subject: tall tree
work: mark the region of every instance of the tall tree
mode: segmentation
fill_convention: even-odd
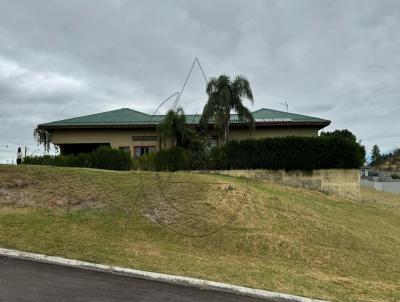
[[[356,137],[352,132],[347,129],[344,129],[340,130],[336,130],[332,132],[321,132],[320,136],[330,136],[341,137],[346,138],[354,142],[358,141],[357,140]]]
[[[380,163],[381,163],[382,159],[382,154],[381,156],[380,150],[378,146],[379,145],[374,145],[371,151],[371,165],[376,165]]]
[[[207,85],[206,91],[208,95],[208,101],[204,107],[200,122],[202,124],[207,128],[210,121],[211,121],[215,124],[215,128],[219,139],[217,144],[221,145],[225,144],[229,139],[229,131],[231,112],[232,111],[237,113],[240,120],[249,123],[250,129],[255,128],[255,122],[250,110],[242,103],[247,99],[253,106],[253,94],[248,80],[243,76],[236,76],[232,82],[228,75],[222,75],[217,78],[211,78]],[[221,138],[221,144],[219,141]]]
[[[169,110],[162,121],[158,124],[159,144],[160,148],[165,148],[168,146],[168,142],[174,146],[182,146],[184,141],[187,129],[186,128],[186,118],[183,110],[180,106],[175,110]]]

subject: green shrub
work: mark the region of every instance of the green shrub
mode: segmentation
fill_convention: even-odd
[[[194,149],[184,149],[180,147],[159,151],[158,153],[142,156],[138,161],[138,167],[143,170],[172,171],[182,170],[221,169],[265,169],[306,170],[342,168],[344,169],[360,167],[364,163],[365,149],[350,136],[341,135],[336,134],[317,137],[289,137],[258,139],[251,139],[240,141],[231,141],[222,148],[214,148],[210,150],[198,152]]]
[[[40,156],[28,156],[24,158],[23,164],[40,165],[60,166],[67,167],[83,167],[104,169],[111,170],[129,170],[132,165],[130,154],[118,149],[114,149],[108,146],[103,146],[90,153],[80,153],[76,155],[71,154],[67,155],[52,156],[48,155]]]
[[[132,167],[136,169],[166,171],[205,169],[265,169],[306,170],[341,168],[345,169],[358,168],[363,164],[365,156],[365,149],[351,135],[345,135],[341,132],[337,132],[331,135],[323,135],[319,137],[289,137],[258,139],[251,139],[240,141],[231,141],[221,148],[205,149],[201,145],[185,149],[181,147],[176,147],[143,156],[138,159],[131,159],[130,154],[119,150],[104,146],[91,153],[82,153],[77,155],[28,157],[24,158],[24,164],[33,164],[74,167],[85,167],[118,170],[128,170]]]
[[[204,166],[208,169],[220,170],[221,169],[227,169],[228,164],[227,166],[226,162],[227,162],[225,151],[225,148],[223,148],[213,147],[210,151],[206,160],[206,163],[202,166]]]
[[[131,158],[131,169],[134,170],[138,170],[139,168],[139,159],[135,158]]]
[[[139,169],[147,171],[172,171],[183,170],[200,169],[204,169],[208,168],[207,163],[207,158],[205,152],[198,152],[190,150],[187,150],[181,147],[175,147],[170,149],[162,150],[156,153],[152,153],[145,155],[143,155],[139,158],[132,159],[132,169]]]
[[[52,166],[55,165],[55,157],[57,156],[45,155],[43,156],[26,156],[23,160],[23,164],[36,165],[48,165]]]
[[[175,147],[165,150],[160,150],[155,156],[154,160],[155,170],[158,171],[170,171],[185,170],[189,168],[190,166],[189,152],[184,149],[180,147]]]
[[[361,145],[354,141],[345,137],[337,136],[306,137],[289,137],[258,139],[259,140],[251,139],[240,141],[231,141],[225,145],[219,153],[217,169],[267,169],[306,170],[322,169],[343,168],[358,168],[363,164],[365,155],[365,149]]]
[[[157,155],[157,153],[149,153],[149,154],[141,156],[140,158],[136,159],[133,160],[137,162],[137,167],[141,169],[142,170],[147,170],[147,171],[151,170],[155,170],[155,159]]]
[[[400,181],[400,175],[398,174],[392,174],[391,177],[393,179],[399,179]]]
[[[86,166],[96,168],[112,170],[129,170],[131,167],[131,157],[130,153],[125,152],[122,150],[114,149],[110,147],[106,146],[102,146],[95,151],[91,153],[87,153],[88,158],[84,156],[78,160],[82,166]]]

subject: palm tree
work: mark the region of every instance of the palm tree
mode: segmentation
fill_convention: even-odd
[[[175,110],[169,110],[162,121],[158,124],[159,144],[160,148],[167,148],[169,142],[173,146],[182,146],[183,142],[185,138],[186,130],[186,118],[183,110],[180,106]]]
[[[204,107],[200,122],[202,124],[207,128],[210,121],[214,122],[218,137],[218,146],[220,138],[222,145],[228,141],[229,137],[229,129],[231,110],[237,113],[240,120],[249,123],[250,129],[254,129],[255,125],[254,119],[248,108],[242,103],[247,99],[253,106],[253,97],[251,88],[248,80],[243,76],[236,76],[232,82],[228,75],[222,75],[217,78],[211,78],[207,85],[206,91],[208,95],[208,102]]]

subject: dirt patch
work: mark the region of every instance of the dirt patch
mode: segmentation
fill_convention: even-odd
[[[15,174],[8,175],[3,173],[0,177],[0,188],[7,189],[20,189],[24,188],[37,184],[37,181],[36,181],[31,177],[27,175],[17,173]]]
[[[43,207],[56,208],[97,208],[101,207],[106,199],[101,192],[94,190],[87,190],[83,184],[74,182],[59,175],[50,175],[50,173],[38,175],[32,174],[30,170],[24,169],[24,170],[16,168],[0,167],[0,206],[32,207],[39,208]]]
[[[49,196],[46,203],[47,203],[47,207],[52,208],[58,208],[56,207],[73,209],[90,208],[99,208],[104,207],[104,203],[100,201],[100,199],[96,196],[79,197],[77,198],[69,196]]]
[[[15,206],[19,207],[24,206],[39,208],[43,207],[54,208],[99,208],[105,205],[98,196],[92,195],[78,197],[59,194],[53,192],[50,194],[40,194],[38,190],[26,189],[11,189],[2,187],[4,188],[0,188],[0,205]]]
[[[15,201],[23,200],[25,199],[25,195],[24,192],[10,189],[8,188],[0,187],[0,205],[20,205],[20,203]]]

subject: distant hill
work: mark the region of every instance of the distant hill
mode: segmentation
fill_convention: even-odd
[[[398,155],[392,155],[385,159],[382,163],[377,166],[380,170],[395,171],[400,171],[400,155],[396,154]]]

